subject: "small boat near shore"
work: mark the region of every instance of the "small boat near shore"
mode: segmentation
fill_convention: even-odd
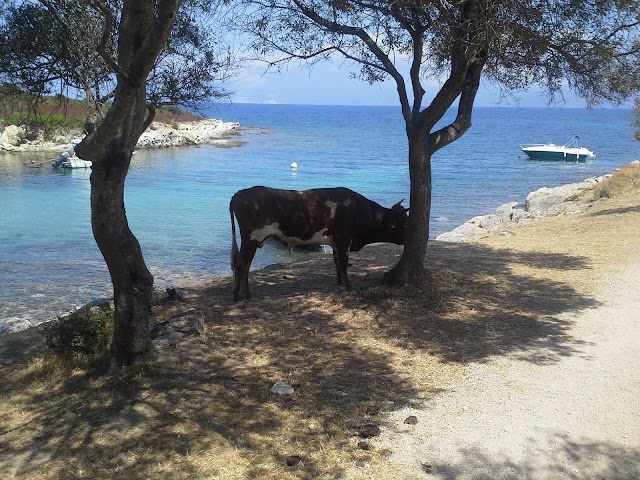
[[[63,152],[57,159],[52,162],[52,166],[55,168],[67,168],[71,169],[84,168],[90,168],[93,162],[84,160],[79,158],[74,155],[73,156],[68,152]]]
[[[535,144],[523,146],[521,144],[520,148],[530,159],[537,160],[570,161],[584,161],[588,158],[595,157],[595,153],[584,147],[579,147],[578,142],[579,136],[576,136],[564,145],[548,144]]]

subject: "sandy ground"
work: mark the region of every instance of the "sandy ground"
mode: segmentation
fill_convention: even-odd
[[[391,413],[390,423],[400,424],[411,415],[417,416],[418,423],[395,432],[387,432],[376,446],[392,450],[389,468],[396,478],[506,479],[510,478],[565,479],[601,478],[606,479],[640,479],[640,376],[640,263],[602,287],[595,297],[601,305],[568,319],[575,320],[570,334],[581,340],[580,351],[557,361],[548,362],[543,358],[537,361],[512,355],[495,357],[484,363],[475,363],[465,375],[419,409],[409,408]]]

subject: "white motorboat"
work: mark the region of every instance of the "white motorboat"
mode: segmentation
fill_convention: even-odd
[[[535,144],[524,146],[520,146],[521,150],[527,154],[530,159],[539,160],[583,161],[588,158],[595,157],[595,153],[584,147],[579,147],[578,142],[579,136],[576,136],[564,145],[548,144]]]

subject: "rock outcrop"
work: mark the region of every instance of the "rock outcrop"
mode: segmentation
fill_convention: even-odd
[[[161,148],[190,145],[217,144],[225,143],[229,140],[224,137],[237,133],[240,127],[239,123],[229,122],[225,122],[215,119],[210,119],[194,122],[187,122],[171,125],[154,122],[149,127],[141,136],[137,145],[138,148]]]
[[[518,208],[518,202],[513,202],[502,205],[492,214],[474,217],[455,229],[437,236],[435,240],[450,242],[464,242],[473,240],[504,229],[504,233],[509,234],[505,228],[510,224],[528,221],[539,218],[556,215],[576,213],[589,208],[590,203],[575,201],[579,193],[592,187],[603,180],[607,176],[601,176],[587,179],[581,182],[559,186],[552,188],[544,187],[530,193],[526,198],[524,208]]]
[[[13,125],[9,125],[4,129],[0,135],[0,145],[10,147],[18,147],[22,142],[26,134],[26,132],[24,128]]]
[[[168,124],[153,122],[147,130],[143,133],[138,142],[137,148],[161,148],[191,145],[202,145],[206,144],[225,145],[229,143],[228,136],[238,133],[240,128],[240,124],[233,122],[226,122],[216,119],[208,119],[199,121]],[[0,134],[0,151],[23,152],[48,151],[57,152],[68,150],[72,141],[78,141],[81,136],[80,130],[71,131],[66,135],[58,135],[51,140],[40,138],[29,140],[25,138],[26,134],[25,129],[10,124]]]
[[[173,331],[178,331],[183,333],[192,331],[199,332],[204,328],[204,318],[188,309],[187,311],[179,315],[174,316],[171,320],[173,327]],[[174,288],[176,287],[163,287],[155,286],[151,302],[152,309],[160,305],[169,304],[173,304],[184,301],[185,290]],[[0,335],[19,332],[46,322],[41,321],[36,321],[36,319],[13,316],[5,319],[0,319]],[[92,312],[102,310],[112,311],[114,308],[114,302],[113,297],[108,298],[97,298],[87,303],[60,316],[60,318],[64,318],[75,312]]]

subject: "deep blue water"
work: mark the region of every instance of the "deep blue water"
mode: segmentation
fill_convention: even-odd
[[[230,222],[227,203],[236,190],[258,184],[282,188],[299,189],[328,186],[347,186],[388,207],[402,198],[408,203],[407,145],[399,107],[268,105],[239,104],[212,108],[208,116],[241,123],[243,146],[231,149],[209,146],[139,151],[134,158],[127,180],[126,203],[130,226],[139,239],[148,264],[158,284],[179,284],[186,279],[200,279],[229,275]],[[474,114],[474,126],[464,137],[437,153],[433,159],[433,200],[431,236],[453,229],[472,216],[489,213],[504,202],[523,201],[529,192],[541,187],[569,183],[612,171],[640,157],[640,142],[634,141],[630,110],[602,110],[527,108],[477,108]],[[0,155],[0,322],[10,317],[22,317],[41,321],[100,296],[110,295],[109,276],[90,232],[89,171],[56,172],[46,166],[38,169],[23,167],[23,161],[37,156]],[[584,163],[552,163],[527,160],[517,147],[521,144],[549,142],[564,143],[576,135],[580,135],[581,144],[597,152],[597,157]],[[255,267],[288,260],[287,253],[267,245],[256,255]],[[292,171],[290,163],[296,161],[299,169]]]

